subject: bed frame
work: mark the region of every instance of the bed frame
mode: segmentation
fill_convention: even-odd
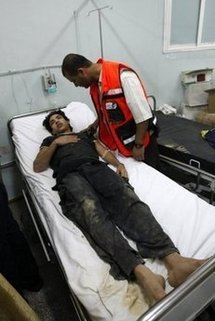
[[[141,316],[137,321],[153,321],[157,320],[168,321],[194,320],[194,318],[198,314],[215,300],[215,255],[204,265],[198,270],[186,281],[176,289],[168,294],[165,298],[158,303]],[[52,256],[49,252],[54,253],[64,276],[64,270],[62,267],[57,255],[52,247],[50,240],[37,213],[40,209],[33,193],[26,179],[23,175],[22,168],[20,167],[20,163],[15,152],[16,163],[22,175],[23,183],[24,186],[22,192],[34,225],[46,257],[49,262]],[[75,294],[71,290],[71,295],[72,303],[76,309],[77,315],[80,321],[93,321],[86,312],[82,305],[79,301]],[[8,121],[8,127],[11,138],[13,135],[11,128],[11,123],[14,119],[44,112],[45,110],[34,113],[28,113],[14,117]],[[161,158],[166,162],[172,162],[172,160],[168,160],[165,156],[161,155]],[[214,179],[213,174],[209,179],[213,185]],[[200,173],[204,174],[208,177],[208,173]],[[17,148],[15,147],[12,139],[13,148]],[[196,174],[199,175],[199,168]],[[183,312],[183,318],[182,315],[182,310]]]
[[[57,262],[58,267],[60,272],[62,276],[65,281],[65,285],[68,287],[65,276],[64,270],[61,265],[61,263],[57,255],[52,246],[48,236],[45,230],[38,214],[37,214],[40,209],[38,207],[37,202],[34,195],[31,190],[28,183],[22,175],[23,186],[22,191],[23,196],[34,226],[40,242],[42,248],[47,261],[48,262]],[[77,297],[72,290],[68,288],[68,291],[71,301],[76,313],[76,317],[77,317],[79,321],[91,321],[85,309],[80,302]],[[17,160],[16,161],[17,168],[19,166]]]

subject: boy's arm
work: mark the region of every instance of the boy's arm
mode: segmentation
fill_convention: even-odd
[[[97,140],[94,141],[96,149],[100,157],[106,161],[108,163],[116,168],[116,172],[121,176],[127,178],[128,178],[128,174],[124,165],[125,164],[120,163],[119,161],[110,150],[107,149],[102,143]]]
[[[57,147],[57,144],[55,140],[48,146],[43,146],[38,153],[33,163],[33,170],[36,172],[40,172],[44,171],[49,167],[49,163]]]
[[[40,150],[35,159],[33,163],[33,170],[36,172],[41,172],[45,170],[49,167],[49,164],[52,157],[58,146],[61,146],[66,144],[75,143],[79,141],[79,139],[77,135],[75,134],[70,134],[66,135],[60,136],[53,140],[53,142],[48,146],[43,146]]]

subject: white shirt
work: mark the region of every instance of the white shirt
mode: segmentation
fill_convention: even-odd
[[[151,118],[152,117],[152,113],[144,92],[142,87],[140,81],[137,76],[133,71],[125,70],[124,69],[121,73],[120,77],[126,101],[135,121],[135,123],[139,123],[147,120]]]

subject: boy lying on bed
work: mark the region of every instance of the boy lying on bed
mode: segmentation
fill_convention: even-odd
[[[43,125],[52,135],[45,138],[41,144],[41,148],[34,161],[33,167],[35,172],[45,171],[49,165],[54,171],[53,175],[56,179],[56,188],[60,196],[62,210],[65,216],[70,219],[80,228],[100,257],[111,265],[111,272],[115,278],[135,279],[142,287],[151,303],[157,302],[166,295],[164,278],[154,273],[144,265],[144,258],[159,258],[164,261],[168,274],[168,281],[172,287],[176,287],[180,284],[205,261],[192,258],[186,258],[181,256],[171,240],[156,220],[147,205],[140,200],[127,181],[127,173],[123,164],[108,150],[86,130],[79,133],[73,132],[68,119],[62,111],[58,110],[50,113],[44,120]],[[126,236],[136,242],[138,252],[133,249],[119,231],[119,227]],[[107,166],[106,162],[116,167],[116,173]],[[99,161],[99,156],[103,158],[105,162]]]

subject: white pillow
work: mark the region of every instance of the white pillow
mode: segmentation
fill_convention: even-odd
[[[71,103],[67,105],[67,107],[63,109],[67,117],[71,120],[70,123],[73,128],[74,132],[78,132],[86,128],[95,121],[97,117],[95,113],[85,104],[80,102],[71,102]]]

